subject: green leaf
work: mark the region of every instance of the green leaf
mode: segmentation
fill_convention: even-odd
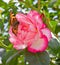
[[[50,64],[51,65],[55,65],[57,64],[51,61]]]
[[[46,51],[41,53],[40,52],[35,54],[27,51],[26,54],[25,59],[26,63],[25,61],[26,64],[28,61],[29,65],[49,65],[50,61],[50,59],[48,53]]]
[[[18,61],[19,54],[19,50],[17,53],[16,50],[10,50],[10,51],[5,53],[2,58],[2,61],[4,65],[17,65]]]
[[[50,40],[52,41],[49,42],[49,47],[53,49],[58,49],[60,47],[60,43],[55,39],[54,38]]]
[[[24,62],[25,57],[24,53],[21,55],[20,56],[18,59],[19,61],[18,65],[25,65],[25,60]]]
[[[57,25],[55,31],[56,35],[59,31],[60,33],[60,25]]]
[[[55,30],[57,23],[56,21],[50,21],[49,23],[53,31],[55,32]]]
[[[0,20],[0,29],[2,30],[4,26],[1,18]]]
[[[3,2],[3,0],[0,0],[0,7],[4,8],[5,10],[8,6],[7,3]]]
[[[10,43],[11,42],[7,39],[6,40],[5,38],[3,43],[8,46]]]
[[[32,4],[33,4],[33,0],[28,0],[29,3]],[[26,0],[26,1],[27,1],[27,0]]]
[[[56,0],[51,0],[49,4],[49,7],[53,7],[53,5],[58,1]]]
[[[60,65],[60,58],[57,58],[56,60],[56,64]]]
[[[49,43],[49,47],[52,53],[57,55],[57,53],[59,53],[60,48],[60,44],[56,39],[52,39]]]

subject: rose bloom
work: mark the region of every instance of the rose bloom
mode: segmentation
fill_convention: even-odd
[[[29,13],[25,15],[25,14],[20,13],[16,14],[16,18],[19,23],[18,28],[18,32],[16,36],[12,31],[12,26],[10,26],[9,32],[10,38],[9,39],[11,43],[12,43],[14,48],[18,50],[19,50],[27,48],[28,50],[29,51],[34,53],[38,52],[42,52],[45,51],[48,46],[48,42],[49,42],[52,36],[51,37],[51,32],[50,31],[43,22],[41,14],[37,13],[39,12],[34,11],[30,11]]]

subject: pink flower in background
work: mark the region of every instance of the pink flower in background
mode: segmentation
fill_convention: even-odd
[[[51,37],[51,32],[50,31],[43,22],[41,15],[37,12],[35,11],[30,11],[27,15],[20,13],[16,14],[16,18],[19,23],[18,28],[18,32],[16,36],[12,31],[12,26],[10,26],[10,28],[9,32],[10,38],[9,39],[11,43],[12,43],[14,48],[18,50],[27,48],[28,50],[29,51],[34,53],[38,52],[42,52],[45,51],[48,46],[48,42],[50,41]]]

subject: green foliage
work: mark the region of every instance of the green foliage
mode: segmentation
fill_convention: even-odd
[[[5,52],[2,58],[2,61],[4,65],[17,65],[18,61],[18,52],[15,52],[12,50],[8,52]],[[16,61],[16,62],[15,63],[15,61]]]
[[[56,34],[60,32],[60,25],[57,25],[55,31]]]
[[[2,30],[4,26],[2,21],[1,20],[0,18],[0,29]]]
[[[25,60],[27,65],[27,63],[30,65],[38,65],[36,64],[41,65],[49,65],[50,61],[50,59],[48,53],[46,51],[42,53],[35,53],[37,54],[31,53],[27,51],[25,55]]]
[[[49,22],[51,27],[53,31],[54,33],[57,25],[57,22],[55,21],[51,21]]]
[[[19,57],[22,58],[20,57],[21,51],[17,51],[13,49],[12,50],[5,52],[2,57],[2,63],[5,65],[18,65],[18,59]],[[21,61],[23,61],[22,59]]]
[[[57,40],[53,38],[49,43],[49,45],[50,51],[49,49],[50,53],[51,53],[55,55],[60,54],[59,50],[60,52],[60,44]]]
[[[60,24],[59,26],[60,22],[60,0],[18,0],[20,1],[16,0],[19,2],[14,2],[14,0],[10,0],[9,3],[7,3],[2,0],[0,0],[0,48],[3,48],[7,51],[2,52],[2,64],[0,64],[1,65],[60,65],[60,42],[58,34],[60,31]],[[42,53],[40,53],[34,54],[27,51],[23,50],[23,53],[22,51],[18,51],[14,50],[12,45],[9,41],[9,37],[8,32],[10,24],[9,26],[10,17],[9,14],[10,14],[10,10],[13,10],[14,14],[18,13],[16,12],[21,12],[25,13],[31,10],[35,10],[39,12],[39,13],[43,13],[45,15],[43,19],[44,19],[44,22],[51,31],[57,38],[53,38],[49,43],[49,45],[48,50],[47,48],[48,54],[46,51]],[[52,58],[51,56],[52,54]],[[55,62],[52,62],[53,61]]]

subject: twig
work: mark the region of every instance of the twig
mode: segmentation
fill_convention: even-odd
[[[40,0],[38,0],[38,10],[40,13]]]

